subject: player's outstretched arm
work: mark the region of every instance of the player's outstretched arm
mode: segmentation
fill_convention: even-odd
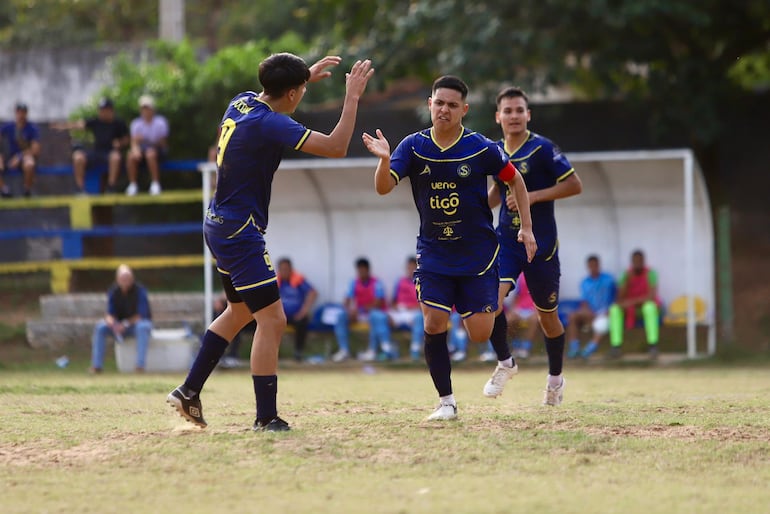
[[[376,138],[365,132],[362,135],[363,142],[367,149],[374,155],[379,158],[379,162],[375,171],[375,188],[379,195],[383,195],[387,194],[395,188],[396,182],[390,172],[390,145],[380,129],[376,129]]]
[[[359,100],[364,91],[369,80],[374,72],[370,60],[362,61],[358,60],[352,67],[350,72],[346,74],[346,93],[340,118],[333,130],[328,135],[315,131],[311,132],[301,149],[304,152],[324,157],[342,157],[346,155],[355,125]]]
[[[527,252],[528,262],[531,262],[537,250],[537,246],[532,227],[532,223],[529,200],[529,194],[523,179],[520,173],[516,173],[511,181],[507,183],[513,192],[521,222],[521,226],[518,233],[518,241],[523,243]]]

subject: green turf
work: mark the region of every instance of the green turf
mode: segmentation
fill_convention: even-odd
[[[480,395],[489,370],[461,369],[454,374],[461,419],[453,422],[424,422],[436,402],[426,370],[395,370],[352,368],[341,371],[286,370],[279,379],[281,414],[293,424],[293,432],[281,434],[252,433],[253,395],[247,371],[214,374],[202,396],[208,429],[191,429],[164,404],[165,395],[183,376],[108,374],[90,377],[81,373],[4,371],[0,376],[0,512],[166,512],[409,513],[432,512],[485,513],[703,513],[764,512],[770,504],[770,382],[767,368],[637,369],[571,369],[563,407],[541,407],[544,369],[523,369],[499,400],[487,400]]]

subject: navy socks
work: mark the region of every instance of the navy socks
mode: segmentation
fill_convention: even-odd
[[[215,368],[230,343],[210,330],[207,330],[204,335],[200,350],[197,355],[184,384],[190,390],[200,393],[206,381]]]
[[[440,397],[448,396],[452,394],[451,376],[451,362],[447,342],[447,331],[437,334],[424,333],[424,355],[435,387]]]

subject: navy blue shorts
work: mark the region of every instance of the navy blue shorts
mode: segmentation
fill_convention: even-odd
[[[527,263],[526,251],[522,243],[512,244],[506,241],[501,241],[501,247],[499,255],[500,282],[509,283],[515,286],[515,282],[519,275],[523,271],[532,298],[538,310],[545,312],[551,312],[558,309],[560,280],[560,264],[558,252],[558,242],[549,252],[536,255],[532,262]]]
[[[215,258],[219,273],[227,277],[237,293],[276,283],[276,274],[266,247],[265,241],[261,232],[251,220],[236,222],[224,220],[220,217],[219,220],[206,219],[204,223],[204,236],[207,244]]]
[[[469,276],[456,276],[440,274],[418,269],[415,273],[415,285],[418,296],[418,300],[428,306],[448,312],[454,307],[461,316],[465,318],[475,313],[486,312],[495,312],[497,308],[498,287],[499,281],[497,267],[493,267],[483,275]]]

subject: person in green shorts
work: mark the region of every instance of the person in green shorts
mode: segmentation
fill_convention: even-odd
[[[620,348],[623,342],[624,329],[632,329],[636,325],[638,318],[642,319],[651,358],[656,358],[658,353],[657,345],[659,340],[659,310],[660,302],[657,296],[658,277],[656,271],[646,266],[644,253],[640,250],[635,250],[631,257],[631,267],[622,273],[618,282],[618,294],[616,302],[611,305],[609,310],[610,328],[611,357],[620,357]]]

